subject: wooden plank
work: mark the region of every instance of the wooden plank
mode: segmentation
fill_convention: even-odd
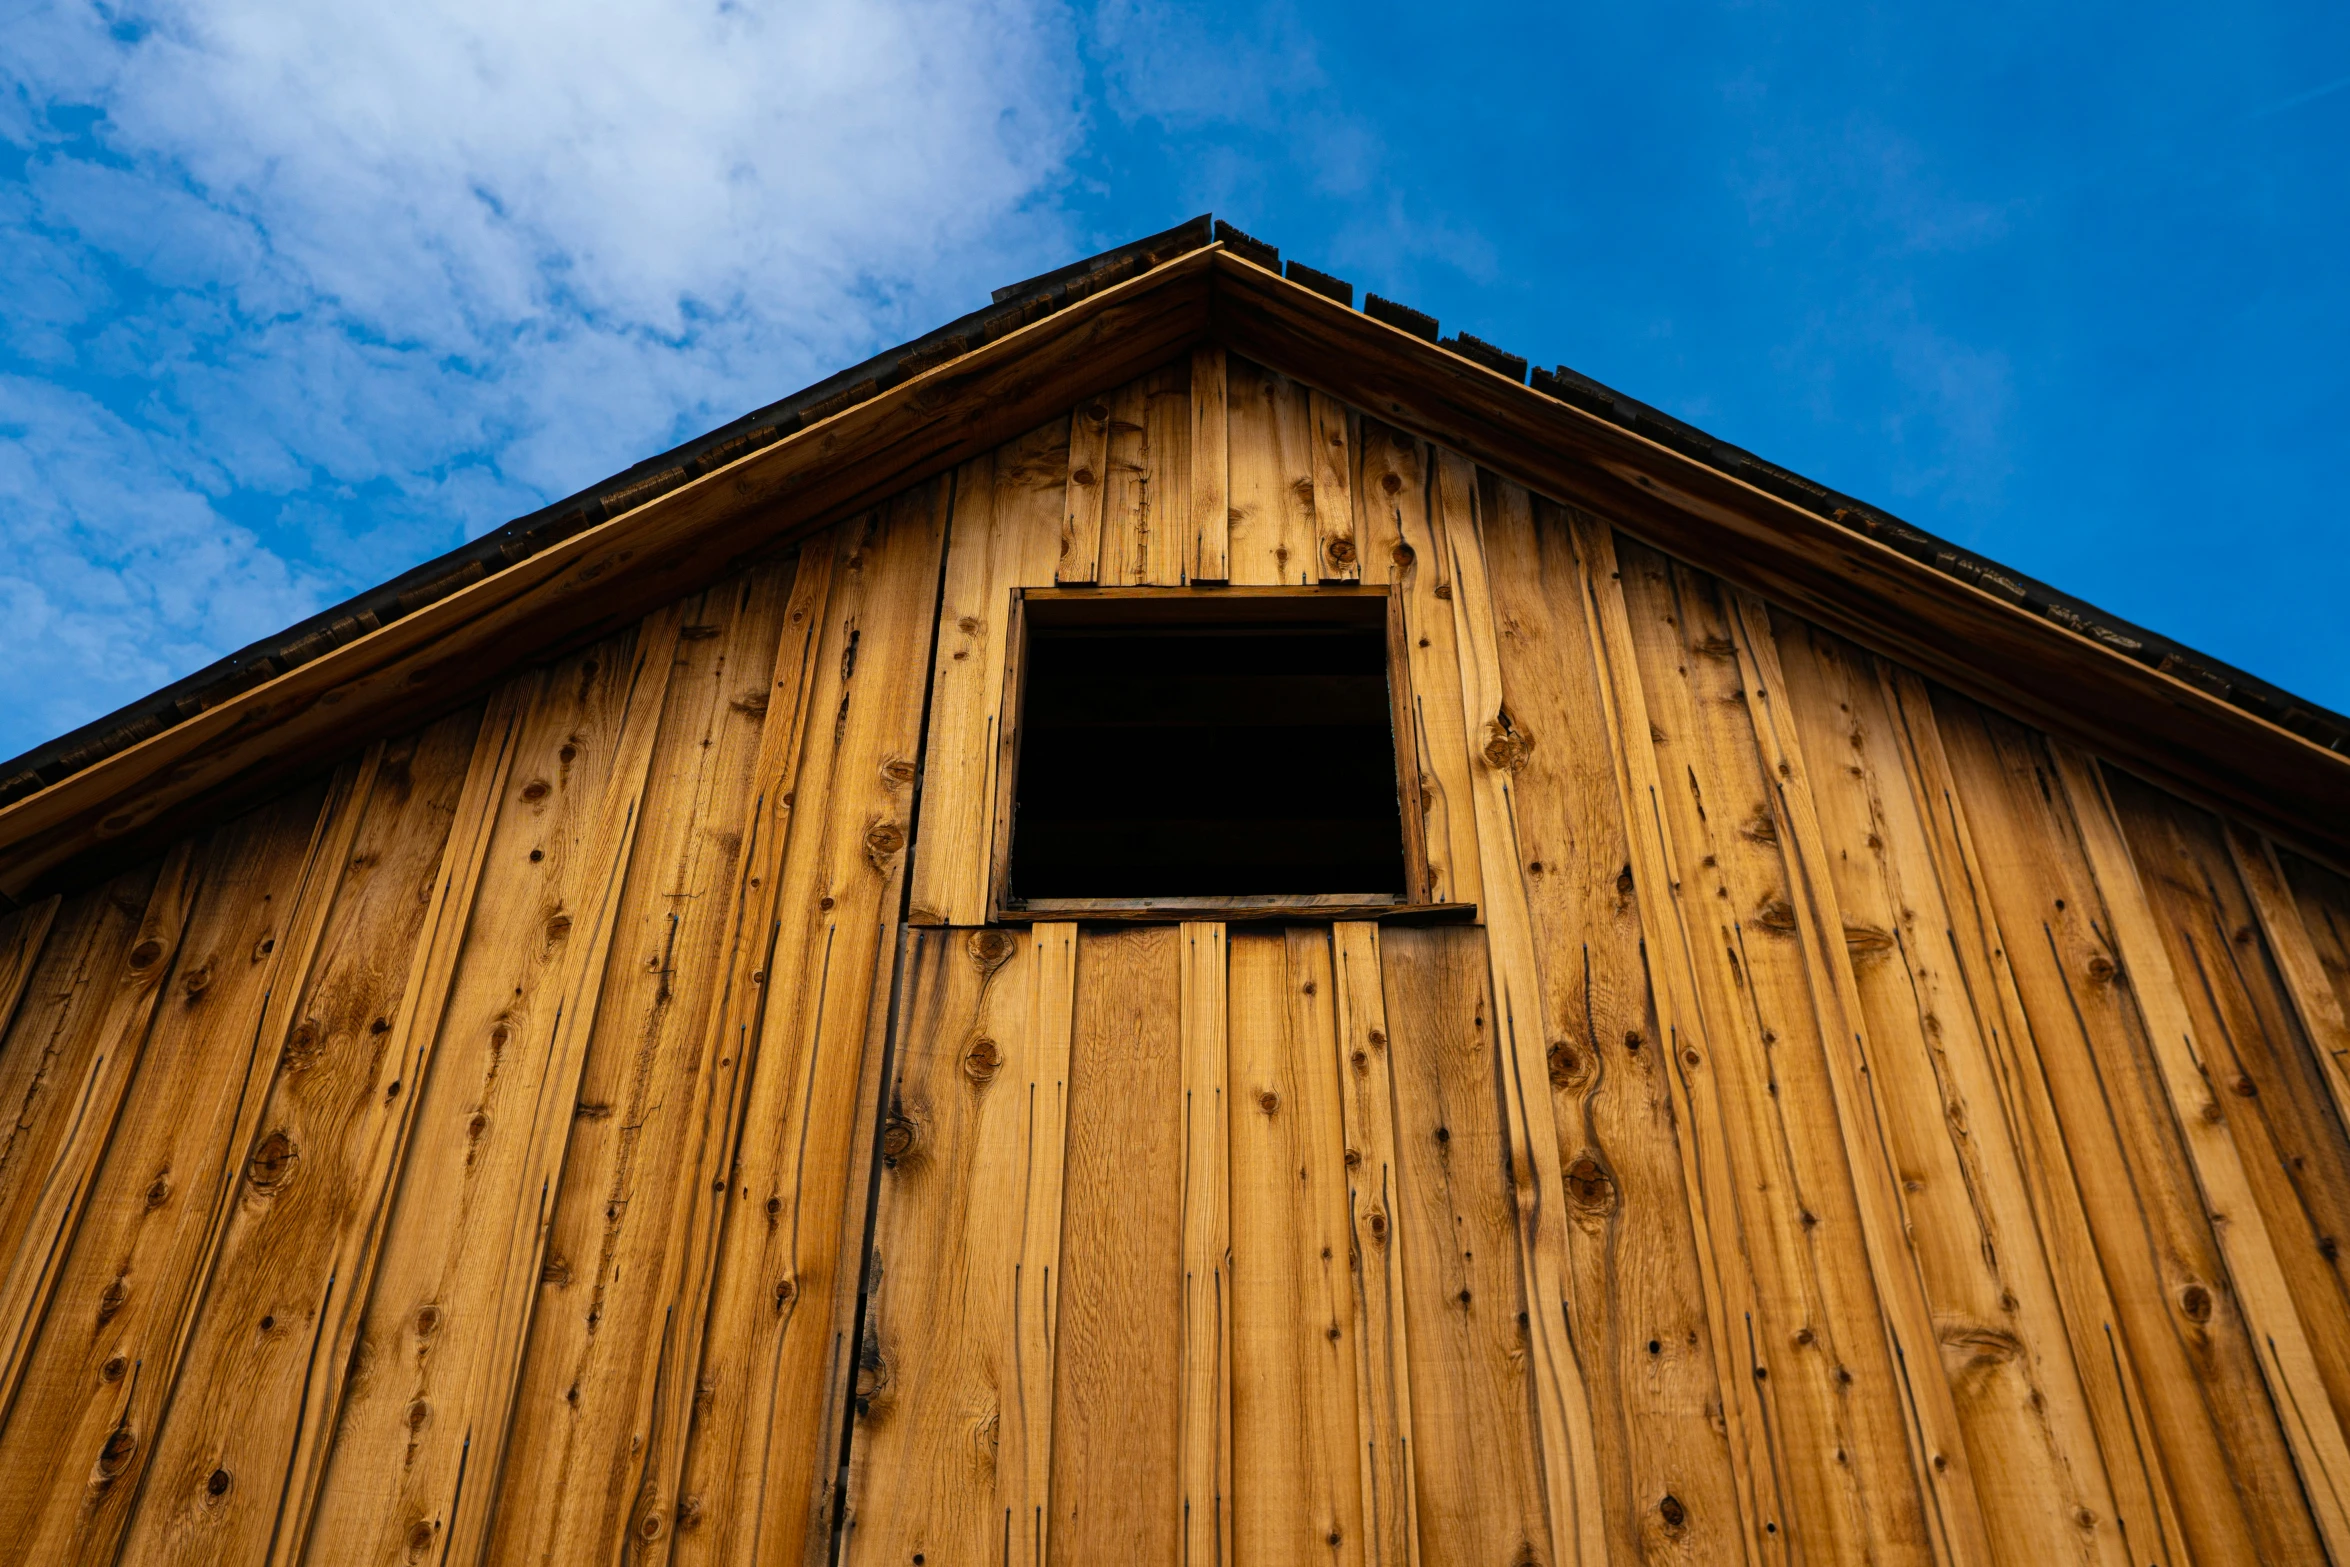
[[[1888,725],[1897,735],[1918,821],[1924,826],[1950,922],[1946,932],[1971,997],[1981,1038],[2000,1076],[2004,1110],[2031,1195],[2033,1214],[2072,1349],[2073,1365],[2092,1416],[2115,1509],[2112,1522],[2132,1561],[2171,1562],[2185,1538],[2169,1477],[2147,1434],[2151,1418],[2135,1365],[2122,1349],[2121,1324],[2074,1169],[2074,1156],[2050,1090],[2048,1072],[2020,991],[1969,822],[1969,810],[1988,808],[1990,801],[1964,802],[1929,691],[1916,673],[1878,661],[1877,683]]]
[[[2350,1127],[2350,1009],[2329,978],[2328,967],[2317,936],[2330,922],[2324,917],[2308,922],[2274,844],[2233,822],[2222,822],[2227,847],[2306,1038],[2340,1126]],[[2330,945],[2339,947],[2339,934],[2327,930]],[[2342,965],[2341,972],[2350,980],[2350,965]]]
[[[1426,884],[1416,895],[1430,903],[1479,903],[1482,883],[1469,779],[1471,755],[1466,738],[1452,608],[1449,556],[1433,533],[1428,501],[1434,458],[1423,442],[1369,418],[1360,424],[1357,538],[1370,560],[1384,560],[1391,598],[1400,602],[1401,637],[1408,671],[1409,730],[1398,733],[1398,747],[1416,778]]]
[[[2324,976],[2331,984],[2341,1011],[2350,1016],[2350,878],[2279,847],[2276,856]]]
[[[1078,927],[1073,924],[1039,924],[1028,933],[1035,965],[1024,1141],[1021,1228],[1011,1341],[1015,1391],[1003,1444],[1011,1456],[998,1466],[999,1506],[1011,1516],[1008,1559],[1038,1567],[1049,1558],[1055,1387],[1059,1344],[1058,1319],[1077,970]]]
[[[1431,509],[1450,560],[1466,736],[1473,753],[1469,788],[1475,811],[1495,1012],[1493,1036],[1523,1295],[1530,1305],[1527,1357],[1555,1559],[1597,1564],[1607,1559],[1608,1545],[1590,1394],[1576,1350],[1566,1242],[1567,1194],[1550,1088],[1543,1010],[1530,912],[1518,866],[1526,860],[1516,832],[1512,779],[1528,750],[1503,699],[1496,623],[1479,522],[1472,498],[1476,472],[1453,455],[1440,453]]]
[[[910,932],[906,948],[896,1048],[893,1052],[871,1262],[863,1382],[851,1437],[843,1563],[1038,1559],[1009,1549],[1017,1518],[1006,1492],[1026,1498],[1026,1431],[1005,1429],[1024,1389],[1020,1363],[1020,1292],[1030,1135],[1037,1122],[1034,1089],[1047,1047],[1035,1032],[1037,956],[1032,944],[1003,929]]]
[[[1792,901],[1798,890],[1786,845],[1793,831],[1759,749],[1736,649],[1711,582],[1619,539],[1615,545],[1633,661],[1644,691],[1660,786],[1652,805],[1670,842],[1674,868],[1667,887],[1701,1004],[1702,1037],[1679,1039],[1678,1069],[1687,1077],[1721,1076],[1708,1097],[1721,1125],[1729,1170],[1705,1189],[1732,1194],[1740,1259],[1730,1270],[1752,1278],[1752,1318],[1739,1324],[1762,1419],[1779,1449],[1772,1479],[1788,1515],[1765,1514],[1764,1538],[1786,1532],[1791,1552],[1835,1556],[1872,1548],[1889,1560],[1934,1560],[1949,1522],[1932,1518],[1915,1469],[1913,1388],[1934,1361],[1930,1339],[1897,1344],[1887,1329],[1839,1108],[1812,956]]]
[[[405,1118],[414,1061],[391,1054],[396,1014],[414,1000],[412,982],[454,818],[467,789],[482,712],[474,708],[382,745],[315,955],[295,987],[300,997],[277,1054],[255,1064],[269,1074],[254,1137],[231,1148],[244,1161],[243,1180],[211,1253],[122,1547],[127,1557],[141,1561],[260,1560],[273,1548],[309,1429],[322,1415],[311,1400],[355,1280],[354,1241],[380,1210],[383,1142]]]
[[[1405,1259],[1394,1219],[1400,1203],[1392,1068],[1380,971],[1378,926],[1367,922],[1341,921],[1334,926],[1335,1055],[1339,1083],[1356,1335],[1357,1441],[1363,1514],[1363,1558],[1369,1567],[1417,1567],[1420,1557],[1410,1398],[1411,1362],[1404,1295]]]
[[[1974,587],[1867,534],[1764,493],[1739,479],[1338,304],[1224,251],[1214,254],[1210,330],[1237,356],[1314,379],[1332,394],[1462,452],[1544,493],[1604,515],[1655,544],[2005,709],[2078,736],[2100,753],[2156,769],[2228,804],[2249,820],[2340,851],[2350,846],[2350,820],[2339,810],[2350,760],[1999,594]]]
[[[326,1265],[343,1289],[313,1340],[278,1519],[269,1540],[272,1561],[297,1564],[305,1555],[326,1465],[335,1446],[392,1209],[398,1197],[419,1103],[429,1083],[456,968],[464,948],[501,795],[507,786],[527,694],[511,683],[492,694],[471,740],[463,785],[457,798],[402,992],[385,1030],[378,1078],[390,1075],[377,1112],[365,1125],[346,1178],[357,1202],[333,1239]]]
[[[1186,1281],[1186,996],[1187,941],[1178,927],[1160,926],[1082,934],[1078,942],[1055,1382],[1048,1561],[1059,1565],[1113,1561],[1165,1567],[1185,1561],[1180,1523],[1185,1491]]]
[[[5,1039],[53,925],[62,897],[55,894],[11,913],[0,920],[0,1039]]]
[[[1310,441],[1310,412],[1305,388],[1256,364],[1235,357],[1228,359],[1229,573],[1233,585],[1301,585],[1317,581],[1317,530],[1313,510],[1314,453]]]
[[[1348,582],[1361,580],[1363,565],[1355,533],[1355,509],[1351,492],[1355,468],[1349,432],[1351,411],[1339,400],[1318,389],[1309,392],[1310,439],[1313,451],[1314,512],[1317,531],[1317,557],[1321,581]]]
[[[1072,414],[1067,444],[1069,453],[1060,543],[1054,581],[1065,586],[1091,585],[1102,579],[1101,563],[1104,557],[1104,518],[1110,491],[1111,404],[1108,395],[1097,395],[1079,404]]]
[[[1366,1560],[1356,1376],[1357,1345],[1346,1204],[1345,1142],[1336,1059],[1335,988],[1328,933],[1294,926],[1289,931],[1236,933],[1229,946],[1229,1057],[1232,1452],[1232,1550],[1221,1559],[1251,1562],[1327,1561],[1358,1565]]]
[[[1986,1561],[1991,1553],[1969,1445],[1947,1379],[1931,1375],[1932,1353],[1944,1347],[1910,1230],[1915,1220],[1902,1199],[1916,1174],[1898,1166],[1886,1130],[1887,1111],[1875,1064],[1878,1052],[1853,971],[1853,947],[1840,911],[1807,763],[1784,699],[1786,684],[1763,601],[1732,589],[1723,602],[1748,700],[1753,734],[1777,799],[1776,818],[1784,839],[1798,939],[1811,966],[1811,990],[1846,1158],[1850,1166],[1884,1325],[1905,1378],[1919,1488],[1931,1501],[1937,1554],[1959,1561]]]
[[[1226,929],[1215,923],[1187,923],[1178,927],[1182,1104],[1180,1186],[1183,1307],[1178,1395],[1180,1490],[1177,1535],[1184,1567],[1213,1567],[1235,1559],[1233,1364],[1238,1308],[1233,1291],[1231,1118],[1235,1112],[1228,1088],[1231,1068],[1229,958]]]
[[[118,1483],[138,1444],[150,1440],[167,1373],[169,1337],[185,1307],[210,1212],[229,1173],[224,1158],[284,923],[298,888],[324,792],[315,786],[219,830],[196,852],[198,890],[173,982],[166,981],[145,1057],[92,1187],[74,1243],[62,1260],[49,1309],[0,1433],[0,1526],[29,1560],[105,1559],[136,1481]]]
[[[1051,581],[1053,536],[1049,510],[1069,468],[1065,430],[1057,422],[963,466],[956,478],[930,699],[930,728],[923,752],[924,779],[912,861],[911,923],[971,925],[986,923],[1002,725],[1009,721],[1006,684],[1015,589]]]
[[[725,1050],[711,1025],[730,971],[729,955],[764,724],[757,698],[769,692],[790,580],[766,568],[687,601],[635,844],[615,917],[611,951],[577,1087],[573,1126],[550,1219],[539,1303],[517,1385],[489,1550],[565,1561],[607,1550],[625,1536],[642,1548],[657,1543],[671,1520],[674,1497],[660,1495],[663,1458],[679,1442],[690,1381],[668,1382],[686,1315],[699,1311],[701,1297],[678,1298],[695,1237],[691,1211],[731,1128],[712,1092],[735,1077],[717,1064]]]
[[[39,982],[55,999],[26,1008],[24,1036],[10,1040],[4,1102],[13,1108],[11,1123],[0,1137],[0,1242],[8,1245],[7,1271],[0,1278],[0,1411],[15,1398],[95,1178],[143,1055],[159,995],[169,980],[198,887],[189,844],[175,845],[153,876],[124,877],[105,889],[58,952],[63,972]],[[144,907],[134,927],[126,917],[142,891]]]
[[[1191,546],[1188,576],[1194,584],[1219,584],[1229,582],[1230,506],[1226,352],[1221,345],[1205,344],[1192,351],[1189,389],[1191,402],[1190,473]]]
[[[2242,1152],[2205,1063],[2212,1052],[2198,1037],[2166,955],[2151,907],[2093,760],[2061,741],[2050,748],[2111,922],[2112,937],[2142,1013],[2162,1085],[2180,1129],[2225,1262],[2229,1283],[2263,1352],[2258,1358],[2326,1548],[2335,1560],[2350,1559],[2350,1445],[2327,1398],[2307,1331],[2245,1172]]]
[[[224,806],[200,794],[257,802],[339,750],[455,707],[513,667],[578,638],[607,633],[734,568],[741,557],[786,546],[1017,436],[1102,386],[1145,371],[1186,350],[1205,325],[1205,251],[1109,287],[740,458],[614,519],[584,530],[347,645],[228,700],[0,812],[0,894],[21,901],[43,873],[84,849],[213,819]]]
[[[1179,364],[1156,370],[1113,390],[1098,401],[1108,409],[1099,581],[1103,586],[1168,587],[1184,582],[1190,545],[1189,454],[1191,417],[1187,365]]]
[[[812,720],[790,791],[791,825],[768,852],[777,887],[758,1023],[743,1046],[739,1152],[732,1165],[671,1551],[677,1559],[743,1561],[818,1556],[828,1550],[854,1354],[855,1270],[868,1189],[859,1155],[873,1137],[890,972],[881,955],[894,949],[920,722],[944,543],[944,486],[931,486],[835,534],[831,592],[805,707]]]
[[[1996,916],[1997,948],[2006,960],[2053,1113],[2050,1140],[2077,1187],[2113,1312],[2094,1326],[2138,1391],[2131,1442],[2167,1480],[2179,1533],[2165,1547],[2176,1561],[2318,1560],[2324,1551],[2294,1472],[2241,1308],[2227,1286],[2225,1265],[2145,1031],[2108,933],[2113,927],[2042,737],[1945,691],[1936,690],[1932,708],[1974,855],[1974,881]],[[2109,1440],[2108,1472],[2122,1468]]]
[[[2209,814],[2123,773],[2105,770],[2104,779],[2199,1052],[2206,1093],[2227,1100],[2225,1116],[2337,1424],[2350,1409],[2350,1288],[2335,1238],[2350,1231],[2350,1142],[2325,1090],[2322,1067],[2236,868],[2221,823]]]
[[[1769,713],[1803,760],[1793,764],[1818,815],[1820,868],[1833,893],[1837,926],[1866,1028],[1871,1109],[1899,1182],[1899,1209],[1978,1488],[1990,1547],[1996,1560],[2128,1563],[2132,1559],[2035,1217],[2016,1127],[1985,1035],[2003,1020],[1978,1018],[1977,1003],[1996,1005],[1987,971],[1978,989],[1962,971],[1954,927],[1899,741],[1900,731],[1869,655],[1799,621],[1777,619],[1765,650],[1756,628],[1767,623],[1745,605],[1738,627],[1779,669],[1757,687],[1756,711]]]
[[[1674,1079],[1651,993],[1626,815],[1627,787],[1570,519],[1557,508],[1502,489],[1481,530],[1509,745],[1502,754],[1516,862],[1503,883],[1519,887],[1534,931],[1547,1081],[1566,1186],[1566,1229],[1576,1346],[1593,1406],[1593,1441],[1611,1553],[1714,1562],[1752,1549],[1729,1432],[1739,1392],[1714,1336],[1702,1216],[1692,1211],[1679,1129],[1693,1122],[1674,1102]]]
[[[1398,1207],[1393,1215],[1411,1337],[1409,1390],[1421,1561],[1434,1567],[1552,1558],[1545,1548],[1549,1530],[1518,1315],[1524,1310],[1498,1106],[1484,930],[1469,927],[1385,930],[1381,937],[1381,975],[1395,1097]]]
[[[480,1485],[496,1464],[488,1442],[504,1421],[511,1385],[484,1386],[484,1363],[501,1338],[501,1288],[516,1244],[534,1256],[538,1192],[524,1190],[524,1172],[563,988],[566,961],[607,866],[596,860],[596,836],[639,669],[629,638],[622,636],[515,683],[522,711],[462,954],[448,990],[433,1070],[421,1093],[399,1200],[391,1212],[360,1337],[362,1374],[348,1388],[311,1529],[363,1561],[399,1562],[417,1544],[446,1540],[465,1484]],[[649,725],[657,709],[640,696],[639,724]]]

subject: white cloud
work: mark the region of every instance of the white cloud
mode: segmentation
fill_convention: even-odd
[[[0,183],[0,353],[52,384],[13,382],[0,418],[17,448],[0,467],[0,596],[50,631],[43,668],[0,671],[0,754],[31,744],[404,565],[982,301],[986,288],[1074,253],[1053,201],[1080,128],[1073,28],[1054,0],[823,0],[799,5],[466,3],[262,5],[249,0],[136,0],[123,10],[54,0],[0,21],[0,136],[25,158],[21,183]]]

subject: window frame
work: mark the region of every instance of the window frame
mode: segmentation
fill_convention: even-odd
[[[1408,643],[1401,598],[1382,583],[1311,586],[1012,588],[1008,613],[987,877],[989,922],[999,925],[1061,920],[1126,922],[1370,919],[1413,921],[1474,919],[1475,905],[1425,902],[1428,884],[1427,849]],[[1201,896],[1012,899],[1009,884],[1018,787],[1032,609],[1067,624],[1197,623],[1227,618],[1237,625],[1267,618],[1270,605],[1321,606],[1330,620],[1369,619],[1359,613],[1330,614],[1342,603],[1357,607],[1368,599],[1381,603],[1406,890],[1398,894]]]

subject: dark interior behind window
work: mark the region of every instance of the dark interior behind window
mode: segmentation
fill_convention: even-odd
[[[1257,618],[1210,623],[1060,624],[1031,611],[1009,893],[1014,899],[1366,894],[1401,895],[1405,879],[1382,604],[1367,598],[1348,619],[1282,620],[1280,600],[1269,601]]]

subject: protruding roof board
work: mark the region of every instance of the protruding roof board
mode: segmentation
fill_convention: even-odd
[[[2350,852],[2350,722],[1988,564],[1564,370],[1523,383],[1524,360],[1465,335],[1440,342],[1434,320],[1374,296],[1354,312],[1351,286],[1293,262],[1285,280],[1273,248],[1205,218],[997,292],[995,304],[512,524],[8,765],[0,783],[0,895],[21,897],[61,864],[105,842],[146,843],[194,814],[253,797],[365,736],[445,709],[502,668],[613,629],[751,555],[775,548],[1013,436],[1091,393],[1150,369],[1206,335],[1503,470],[2006,709],[2070,734],[2300,842]]]

